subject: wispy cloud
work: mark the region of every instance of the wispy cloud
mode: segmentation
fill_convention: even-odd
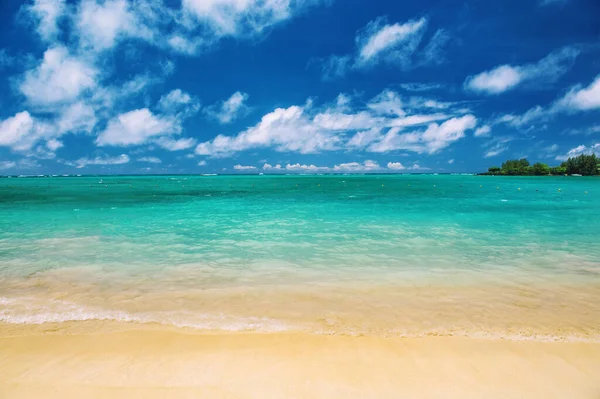
[[[545,107],[537,105],[531,108],[522,114],[506,114],[499,117],[495,123],[505,123],[517,128],[531,127],[538,123],[546,123],[560,114],[572,114],[580,112],[586,112],[600,109],[600,74],[586,87],[580,84],[571,87],[566,94]]]
[[[158,164],[162,163],[161,159],[157,157],[147,156],[145,157],[143,157],[137,158],[137,161],[140,162],[149,163]]]
[[[556,81],[570,69],[579,53],[579,50],[571,47],[567,47],[558,51],[551,53],[536,63],[522,65],[518,66],[504,65],[499,66],[492,69],[467,78],[464,84],[465,89],[478,93],[487,94],[499,94],[514,89],[519,86],[534,85],[543,85],[550,84]]]
[[[339,55],[332,55],[319,63],[323,79],[328,80],[343,76],[350,70],[368,69],[380,64],[394,65],[404,70],[419,66],[438,64],[445,62],[444,49],[450,39],[449,33],[445,30],[441,29],[435,32],[423,49],[419,50],[427,31],[428,20],[424,18],[407,21],[403,23],[388,23],[387,18],[381,17],[370,22],[362,29],[358,31],[355,40],[355,50],[353,54]]]

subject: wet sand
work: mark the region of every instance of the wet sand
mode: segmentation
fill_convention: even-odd
[[[121,323],[81,322],[72,324],[72,329],[53,332],[51,327],[20,326],[0,324],[0,398],[310,398],[583,398],[600,398],[600,343],[515,341],[451,337],[393,338],[366,336],[334,336],[299,333],[252,333],[210,334],[167,327],[125,325]]]

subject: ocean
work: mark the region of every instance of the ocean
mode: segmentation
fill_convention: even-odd
[[[458,175],[269,175],[261,176],[120,176],[0,178],[0,323],[45,325],[54,329],[92,320],[129,325],[161,325],[209,331],[304,331],[317,334],[404,336],[453,335],[489,338],[552,340],[600,340],[600,179],[582,177],[501,177]]]

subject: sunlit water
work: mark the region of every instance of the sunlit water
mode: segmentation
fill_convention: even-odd
[[[23,178],[0,179],[0,322],[36,324],[86,320],[109,320],[136,323],[157,323],[205,330],[252,331],[307,331],[315,333],[404,335],[455,334],[472,336],[544,339],[600,339],[600,178],[520,177],[357,175],[351,176],[190,176]]]

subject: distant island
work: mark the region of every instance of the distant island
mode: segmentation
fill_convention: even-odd
[[[587,155],[583,154],[576,157],[571,158],[557,166],[552,167],[544,163],[539,162],[531,165],[527,159],[512,160],[508,160],[503,163],[501,167],[494,166],[489,168],[487,172],[481,173],[479,175],[495,175],[518,176],[578,175],[587,176],[600,175],[600,159],[595,154]]]

